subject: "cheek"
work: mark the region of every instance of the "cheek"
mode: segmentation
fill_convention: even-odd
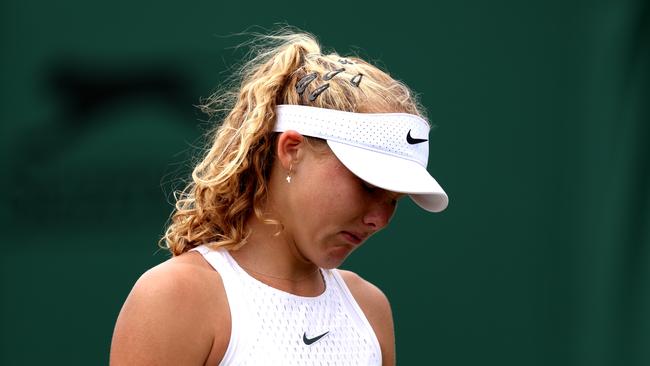
[[[332,161],[324,162],[320,168],[311,173],[309,187],[304,191],[305,195],[305,204],[319,217],[323,220],[336,216],[339,219],[345,219],[346,214],[355,203],[356,201],[354,190],[356,181],[350,179],[351,174],[335,157]]]
[[[307,194],[307,203],[317,214],[326,216],[330,215],[341,202],[345,200],[344,195],[340,188],[341,188],[340,182],[336,174],[326,173],[314,177],[315,181],[311,188]]]

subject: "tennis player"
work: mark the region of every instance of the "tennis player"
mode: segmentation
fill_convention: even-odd
[[[351,272],[337,269],[352,252],[391,221],[399,199],[406,195],[425,210],[438,213],[448,205],[447,195],[427,170],[429,125],[409,88],[359,57],[342,57],[334,53],[323,54],[317,40],[310,34],[294,31],[262,37],[264,46],[257,46],[255,56],[243,66],[239,85],[229,92],[216,92],[203,106],[207,112],[227,111],[211,138],[210,147],[193,171],[191,183],[177,197],[175,209],[163,241],[174,257],[142,274],[127,298],[117,320],[111,347],[111,365],[395,365],[395,353],[393,323],[389,301],[377,287]]]

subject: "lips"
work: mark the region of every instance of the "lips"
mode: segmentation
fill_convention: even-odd
[[[366,239],[368,235],[363,233],[350,231],[342,231],[342,236],[349,242],[354,245],[359,245]]]

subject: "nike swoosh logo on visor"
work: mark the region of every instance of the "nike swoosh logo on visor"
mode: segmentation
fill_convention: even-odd
[[[413,138],[411,135],[411,130],[409,130],[409,131],[406,138],[407,142],[412,145],[428,141],[425,139]]]

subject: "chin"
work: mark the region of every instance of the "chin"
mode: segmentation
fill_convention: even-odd
[[[336,246],[328,249],[325,258],[322,263],[319,264],[319,267],[326,269],[331,269],[339,267],[347,258],[354,249],[354,248],[350,246],[345,245],[343,246]]]

